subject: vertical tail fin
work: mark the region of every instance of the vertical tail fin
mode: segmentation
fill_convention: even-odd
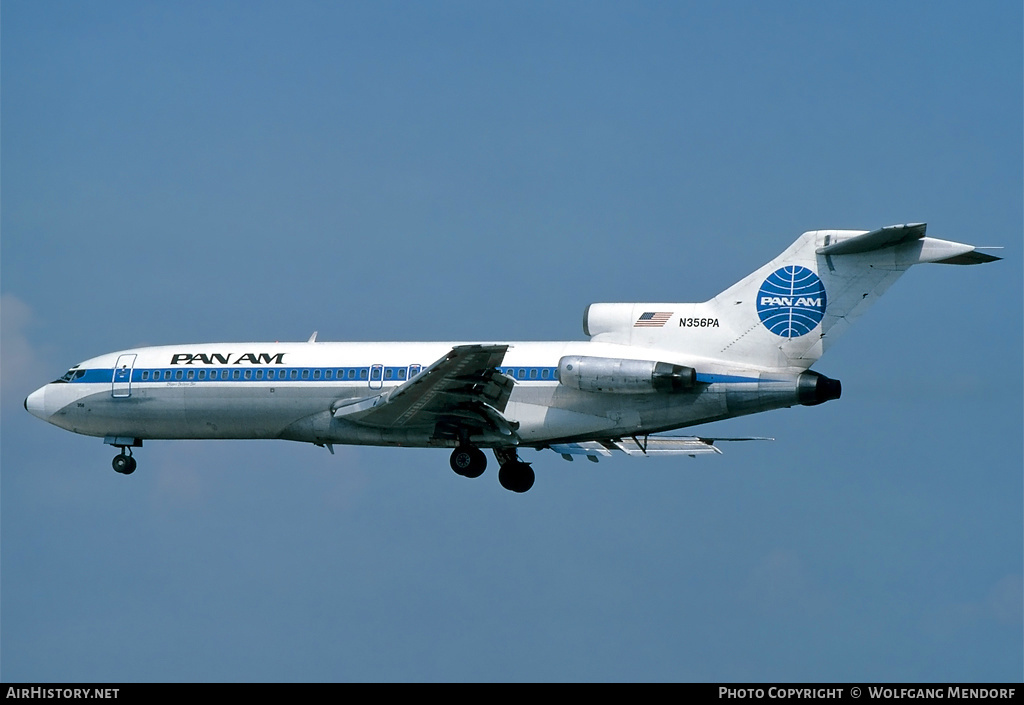
[[[777,257],[709,301],[697,304],[594,304],[588,310],[584,328],[594,339],[675,350],[688,355],[764,367],[808,369],[838,337],[878,299],[910,266],[920,263],[978,264],[1000,259],[977,251],[973,246],[925,237],[926,224],[888,226],[875,231],[825,230],[806,232]]]

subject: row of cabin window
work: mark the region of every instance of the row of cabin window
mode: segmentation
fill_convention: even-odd
[[[365,381],[369,379],[378,381],[382,379],[405,381],[408,372],[410,377],[419,372],[419,366],[413,366],[412,369],[388,367],[330,369],[289,369],[285,370],[267,369],[244,369],[220,370],[216,369],[166,370],[143,370],[141,374],[141,381],[201,380],[275,380],[321,380],[356,380]],[[503,372],[518,380],[531,379],[558,379],[558,368],[503,368]]]
[[[372,376],[367,368],[349,368],[336,370],[332,369],[294,369],[282,370],[270,369],[194,370],[153,370],[151,375],[149,370],[142,371],[141,381],[201,380],[287,380],[321,380],[366,380],[371,377],[376,380],[381,379],[381,368],[374,368]],[[404,380],[406,376],[406,368],[385,368],[383,378]]]
[[[541,380],[554,379],[559,379],[558,368],[501,368],[502,372],[518,380],[529,379],[543,379]]]

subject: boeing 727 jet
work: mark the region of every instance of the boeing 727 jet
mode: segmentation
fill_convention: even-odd
[[[63,429],[100,438],[121,451],[112,461],[115,471],[128,475],[137,468],[132,449],[155,439],[281,439],[311,443],[332,450],[335,444],[451,448],[450,466],[460,476],[479,477],[488,463],[483,449],[491,449],[499,465],[499,483],[515,493],[531,489],[536,474],[517,454],[520,448],[550,449],[570,460],[577,454],[595,459],[620,452],[636,456],[720,454],[716,439],[665,433],[727,418],[798,405],[814,405],[840,398],[840,382],[809,369],[834,342],[907,268],[918,263],[979,264],[999,259],[969,245],[927,237],[925,224],[907,224],[870,231],[824,230],[806,232],[779,256],[709,301],[698,303],[599,303],[588,306],[583,321],[586,342],[484,342],[360,343],[318,342],[315,334],[305,343],[230,343],[175,345],[124,350],[86,360],[25,398],[28,412]]]

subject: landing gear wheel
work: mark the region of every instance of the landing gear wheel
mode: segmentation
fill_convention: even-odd
[[[112,464],[113,469],[120,474],[128,475],[134,472],[137,466],[137,462],[133,457],[122,452],[122,453],[114,457]]]
[[[501,467],[498,474],[499,483],[506,489],[518,493],[523,493],[531,489],[535,481],[535,474],[529,463],[516,460],[505,463]]]
[[[487,462],[486,457],[482,451],[472,446],[458,446],[452,453],[450,459],[450,467],[459,475],[470,478],[477,478],[485,471]]]

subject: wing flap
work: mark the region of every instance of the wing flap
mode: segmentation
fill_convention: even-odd
[[[692,457],[709,454],[722,454],[722,450],[713,444],[718,441],[774,440],[770,438],[755,437],[739,438],[715,438],[668,436],[650,436],[619,438],[553,444],[549,447],[569,460],[574,455],[585,455],[591,460],[596,461],[599,456],[611,456],[618,450],[630,456],[652,457],[657,456],[687,455]]]
[[[619,451],[631,456],[649,456],[721,454],[722,451],[713,444],[713,439],[703,439],[695,437],[665,437],[652,436],[641,439],[632,437],[611,439],[600,441],[584,441],[550,445],[551,449],[563,455],[611,456],[614,452]]]

